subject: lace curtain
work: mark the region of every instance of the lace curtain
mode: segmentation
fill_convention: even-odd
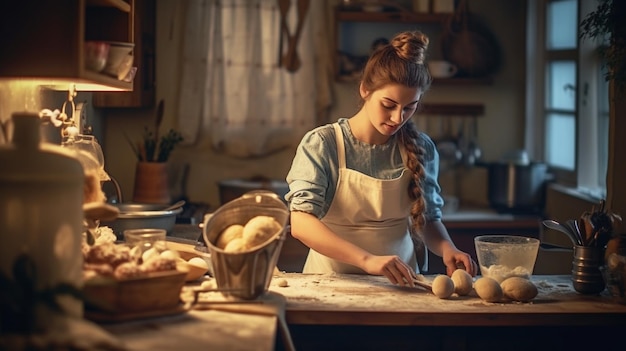
[[[285,53],[288,39],[286,34],[281,35],[280,12],[276,0],[189,0],[186,15],[186,25],[183,43],[182,76],[180,84],[179,127],[187,144],[210,144],[215,150],[237,157],[252,157],[265,155],[293,145],[299,141],[303,133],[325,120],[325,113],[330,104],[330,87],[332,76],[332,65],[329,51],[332,46],[329,33],[328,6],[325,1],[310,1],[297,51],[302,64],[296,72],[292,73],[279,65],[279,48]],[[298,0],[292,0],[287,19],[290,36],[296,33]]]

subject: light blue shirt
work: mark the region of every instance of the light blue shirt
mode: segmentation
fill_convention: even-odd
[[[310,131],[304,136],[298,147],[289,172],[286,179],[289,185],[290,190],[285,196],[291,211],[300,211],[313,214],[321,219],[326,215],[334,197],[338,179],[338,166],[337,147],[334,129],[330,123]],[[347,168],[355,170],[372,177],[385,180],[398,178],[405,168],[400,150],[400,146],[395,135],[390,138],[388,142],[382,145],[372,145],[357,140],[352,133],[347,118],[340,118],[338,122],[344,135]],[[439,156],[431,138],[424,133],[420,133],[420,139],[425,150],[424,165],[425,170],[424,191],[423,195],[426,201],[426,210],[425,217],[427,221],[440,220],[443,200],[440,195],[441,189],[438,183]]]

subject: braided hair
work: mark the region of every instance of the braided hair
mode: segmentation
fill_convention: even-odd
[[[419,88],[422,93],[429,89],[432,79],[425,63],[425,55],[429,42],[428,36],[418,31],[406,31],[398,34],[391,40],[389,44],[380,46],[373,52],[364,68],[361,85],[368,91],[374,91],[390,83],[399,84],[412,88]],[[398,133],[398,139],[406,151],[407,155],[406,166],[412,173],[412,180],[408,188],[409,196],[413,202],[410,211],[412,222],[412,233],[419,233],[424,225],[425,219],[426,202],[423,196],[423,180],[425,176],[425,172],[423,164],[425,151],[417,128],[412,119],[405,123]]]

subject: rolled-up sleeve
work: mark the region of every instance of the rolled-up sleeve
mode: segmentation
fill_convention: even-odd
[[[336,143],[332,129],[327,127],[321,127],[308,132],[302,139],[296,151],[291,168],[286,178],[290,191],[285,195],[290,211],[300,211],[312,214],[319,218],[323,217],[327,211],[334,195],[335,184],[333,184],[337,172],[336,161]]]
[[[442,208],[444,204],[443,199],[440,194],[441,190],[438,180],[439,164],[439,155],[432,139],[425,134],[421,134],[423,145],[425,152],[425,157],[424,161],[425,177],[423,185],[423,193],[426,203],[426,210],[425,217],[426,221],[434,221],[441,220],[442,216]]]

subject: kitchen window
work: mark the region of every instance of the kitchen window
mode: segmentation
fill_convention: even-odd
[[[604,78],[603,64],[597,50],[600,44],[589,39],[579,40],[579,24],[585,16],[596,8],[598,0],[534,0],[528,2],[527,57],[528,78],[527,91],[528,100],[526,138],[526,145],[534,159],[540,159],[547,163],[558,183],[574,189],[580,194],[596,199],[606,197],[606,177],[608,153],[608,122],[609,118],[608,85]]]

